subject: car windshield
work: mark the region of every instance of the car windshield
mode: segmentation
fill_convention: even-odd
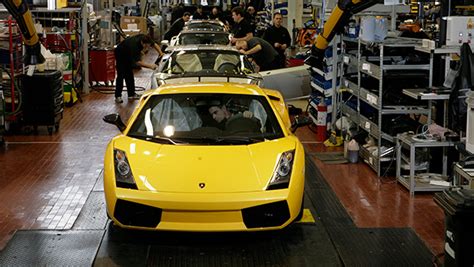
[[[279,123],[270,105],[265,97],[253,95],[227,94],[182,94],[168,94],[152,96],[148,99],[127,135],[136,138],[158,143],[175,144],[224,145],[233,144],[251,144],[284,137]]]
[[[245,75],[254,72],[250,62],[242,55],[235,51],[209,50],[181,50],[173,52],[171,56],[167,60],[162,63],[160,72],[171,74],[185,74],[194,73],[199,75],[202,74],[222,74]]]
[[[230,40],[229,38],[229,34],[224,32],[191,32],[187,33],[183,33],[179,35],[179,39],[178,44],[181,45],[204,44],[214,44],[225,45],[229,44]]]
[[[217,23],[201,22],[193,22],[195,23],[190,23],[185,27],[188,29],[195,29],[206,30],[223,31],[226,29],[221,25]]]

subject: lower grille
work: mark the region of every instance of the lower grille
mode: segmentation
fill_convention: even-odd
[[[242,210],[242,216],[245,224],[247,228],[273,227],[282,225],[290,218],[290,214],[288,205],[286,201],[281,201],[248,208]]]
[[[161,220],[162,210],[158,208],[118,199],[115,207],[114,216],[118,221],[124,225],[146,227],[151,227],[155,228]]]

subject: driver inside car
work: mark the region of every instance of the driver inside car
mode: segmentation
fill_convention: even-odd
[[[223,128],[225,131],[233,133],[240,132],[261,132],[261,125],[259,120],[254,117],[252,112],[246,110],[242,112],[232,112],[226,105],[215,104],[217,105],[211,105],[208,110],[213,119],[219,124],[220,128]]]

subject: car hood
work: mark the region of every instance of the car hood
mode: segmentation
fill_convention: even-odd
[[[295,149],[296,143],[294,138],[290,137],[248,145],[230,145],[212,146],[190,145],[175,145],[159,144],[131,138],[126,137],[116,140],[114,147],[125,151],[139,190],[166,192],[186,192],[201,193],[224,192],[250,192],[261,191],[265,189],[269,180],[272,176],[281,153],[286,151]]]

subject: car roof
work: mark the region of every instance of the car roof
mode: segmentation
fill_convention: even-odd
[[[224,93],[233,94],[256,95],[265,95],[264,91],[258,86],[253,84],[249,84],[226,82],[202,82],[198,83],[189,83],[169,84],[165,84],[156,89],[151,93],[154,95],[171,94],[180,93]]]
[[[212,50],[227,51],[238,52],[238,50],[233,46],[228,45],[212,44],[193,44],[191,45],[183,45],[168,47],[166,50],[170,52],[181,51],[187,51],[206,50]]]

